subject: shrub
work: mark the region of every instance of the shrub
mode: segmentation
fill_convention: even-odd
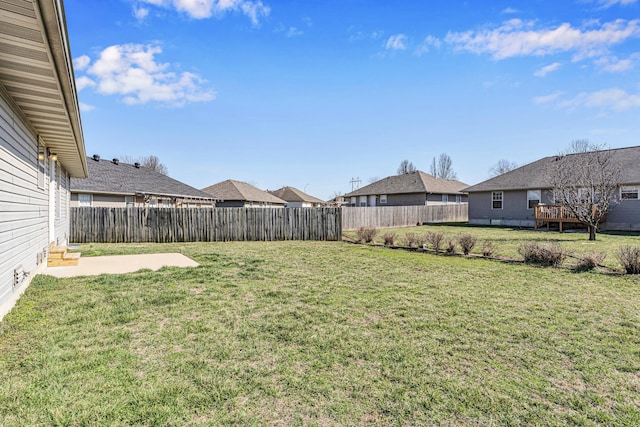
[[[564,262],[566,255],[563,249],[556,243],[547,243],[527,242],[518,248],[518,252],[522,255],[526,263],[536,264],[544,266],[559,266]]]
[[[474,247],[476,243],[477,239],[476,237],[468,234],[463,234],[465,235],[461,235],[458,239],[458,242],[464,254],[464,255],[468,255]]]
[[[617,251],[616,255],[620,263],[623,267],[627,274],[640,274],[640,246],[623,245]]]
[[[442,246],[443,240],[444,242],[444,237],[443,233],[439,232],[427,232],[424,237],[425,241],[429,243],[433,249],[437,252],[439,252]]]
[[[397,237],[397,233],[395,232],[386,232],[386,233],[382,235],[382,237],[384,241],[384,245],[387,246],[391,246],[395,245],[395,242]]]
[[[406,246],[411,247],[417,247],[419,239],[416,233],[406,233],[405,238]]]
[[[375,238],[378,232],[376,228],[360,227],[356,232],[360,242],[364,243],[368,243],[372,242]]]
[[[446,253],[451,254],[455,254],[456,244],[455,240],[450,239],[448,242],[446,249]]]
[[[594,269],[603,262],[606,256],[605,252],[600,252],[596,251],[596,252],[587,253],[583,255],[579,260],[575,267],[575,271],[589,271]]]
[[[491,257],[494,256],[495,252],[495,248],[492,242],[490,241],[484,241],[482,247],[482,252],[483,256],[487,257]]]

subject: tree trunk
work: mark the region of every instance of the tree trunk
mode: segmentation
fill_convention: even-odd
[[[596,239],[596,226],[592,224],[590,224],[588,225],[589,235],[589,241],[595,241]]]

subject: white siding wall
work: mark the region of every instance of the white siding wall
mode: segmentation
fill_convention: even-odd
[[[2,97],[0,97],[0,318],[8,311],[17,297],[22,293],[37,270],[45,265],[46,259],[38,264],[39,257],[48,247],[48,176],[45,180],[45,189],[38,188],[37,162],[38,146],[36,138],[22,123]],[[14,288],[14,269],[20,266],[31,275]],[[68,212],[60,224],[68,223]],[[60,229],[63,235],[66,229]]]

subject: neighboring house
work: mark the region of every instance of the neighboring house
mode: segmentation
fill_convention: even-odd
[[[131,164],[119,162],[118,159],[106,160],[96,155],[87,158],[87,163],[89,174],[89,179],[71,179],[71,207],[211,207],[215,206],[215,200],[211,195],[137,163]]]
[[[288,186],[285,186],[280,189],[272,191],[267,191],[271,194],[281,199],[286,201],[286,207],[321,207],[325,205],[324,201],[303,192],[296,188]]]
[[[538,204],[553,204],[551,178],[557,162],[562,158],[558,156],[549,156],[523,166],[465,189],[469,194],[469,223],[474,224],[534,227],[534,206]],[[619,230],[640,230],[640,147],[630,147],[611,150],[613,160],[621,166],[621,175],[620,202],[608,214],[605,222],[601,224],[600,229]],[[581,154],[571,154],[571,156],[578,156]]]
[[[467,202],[467,196],[462,190],[469,185],[458,181],[438,178],[420,171],[405,174],[390,176],[344,195],[348,206],[404,206],[427,205],[437,205]]]
[[[234,180],[227,180],[202,189],[204,192],[209,194],[217,199],[216,207],[284,207],[287,202],[265,191],[259,189],[247,183]]]
[[[0,116],[0,319],[8,312],[36,274],[46,265],[51,245],[66,245],[69,229],[69,178],[83,178],[87,176],[84,142],[65,19],[62,3],[58,0],[20,1],[0,0]]]
[[[336,195],[335,197],[325,203],[326,206],[331,207],[342,207],[348,205],[343,195]]]

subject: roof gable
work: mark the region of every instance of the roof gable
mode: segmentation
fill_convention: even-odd
[[[552,187],[552,175],[558,161],[563,161],[565,156],[577,162],[581,153],[564,156],[548,156],[467,188],[463,191],[470,192],[479,192],[507,190],[544,189]],[[612,159],[621,166],[621,184],[640,184],[640,146],[616,149],[611,149]]]
[[[74,177],[85,177],[87,173],[84,142],[68,38],[64,10],[59,0],[20,1],[13,0],[1,2],[0,25],[2,32],[0,39],[0,50],[2,57],[0,63],[0,96],[9,100],[12,108],[17,112],[21,120],[46,146],[51,152],[56,153],[59,162]]]
[[[87,161],[89,177],[85,179],[71,179],[71,192],[80,192],[108,193],[121,194],[143,194],[202,199],[212,199],[211,195],[153,170],[143,166],[137,167],[131,164],[89,157]]]
[[[251,202],[262,202],[278,204],[285,204],[285,201],[269,193],[242,181],[230,180],[226,180],[202,189],[202,191],[207,193],[220,200],[235,200]]]
[[[418,171],[405,174],[390,176],[344,195],[348,197],[384,194],[430,193],[443,194],[462,194],[462,190],[469,185],[459,181],[437,178],[421,171]]]
[[[296,202],[319,203],[324,204],[324,201],[305,193],[298,189],[290,186],[286,186],[277,190],[269,191],[268,192],[273,195],[287,202]]]

